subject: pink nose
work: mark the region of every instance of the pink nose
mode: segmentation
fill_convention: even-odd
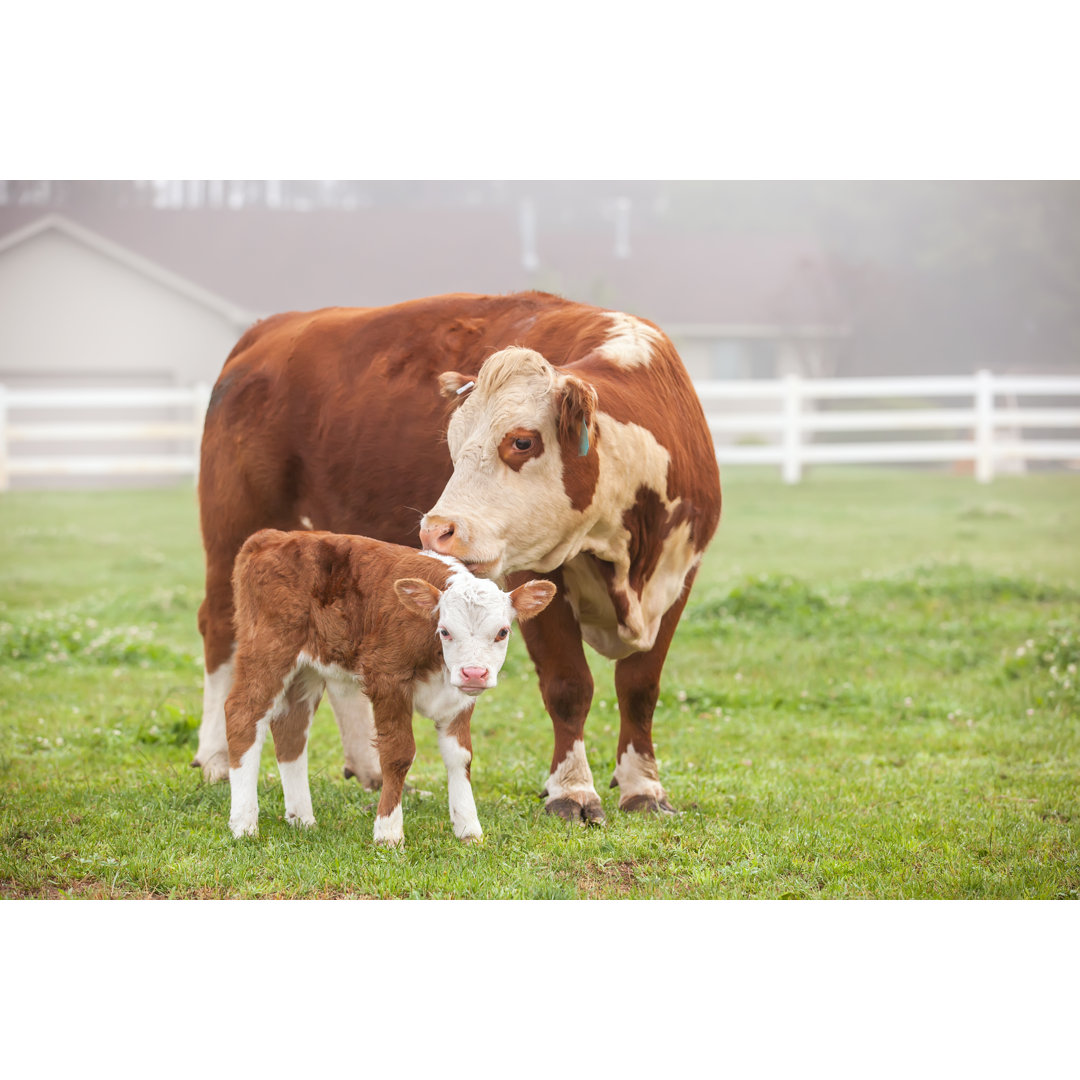
[[[456,532],[456,523],[442,519],[429,519],[428,527],[420,529],[420,537],[423,548],[445,554],[450,554]]]
[[[489,672],[488,669],[480,667],[463,667],[462,674],[467,684],[486,684]]]

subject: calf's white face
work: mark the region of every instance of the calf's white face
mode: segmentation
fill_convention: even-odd
[[[452,576],[444,592],[423,579],[408,578],[395,581],[396,595],[405,607],[432,620],[441,645],[450,683],[471,696],[477,696],[484,690],[495,686],[505,658],[511,625],[515,617],[522,621],[537,614],[545,608],[555,593],[555,585],[547,581],[531,581],[507,594],[492,581],[475,577],[462,569]]]

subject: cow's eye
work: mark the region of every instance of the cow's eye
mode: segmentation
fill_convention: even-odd
[[[504,627],[497,633],[495,641],[500,642],[506,639],[509,633],[509,627]]]
[[[534,444],[532,438],[522,437],[514,439],[513,448],[520,452],[526,452],[530,450]]]
[[[449,631],[444,627],[440,627],[438,632],[443,639],[447,640],[451,640],[451,635]]]

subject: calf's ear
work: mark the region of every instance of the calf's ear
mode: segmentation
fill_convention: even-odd
[[[394,590],[399,600],[405,608],[417,614],[431,618],[441,599],[442,593],[438,588],[425,580],[413,578],[407,578],[394,581]]]
[[[449,400],[462,400],[475,385],[474,377],[452,371],[440,373],[438,380],[441,396]]]
[[[545,609],[556,594],[556,586],[552,582],[544,580],[533,580],[514,589],[509,595],[516,614],[519,621],[524,621],[538,614]]]

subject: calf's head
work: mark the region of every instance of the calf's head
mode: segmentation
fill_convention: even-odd
[[[490,580],[478,578],[463,570],[452,575],[444,592],[425,580],[414,578],[400,579],[393,585],[399,600],[409,610],[431,620],[441,645],[451,683],[473,697],[496,685],[498,674],[505,659],[511,623],[516,618],[522,621],[536,615],[548,605],[556,590],[553,582],[537,580],[529,582],[507,593]]]
[[[576,553],[587,528],[585,511],[591,502],[598,473],[595,420],[597,398],[593,386],[571,374],[561,373],[535,350],[512,347],[488,357],[475,379],[450,371],[439,377],[443,395],[459,402],[448,424],[447,442],[455,470],[436,504],[422,519],[420,537],[424,547],[459,559],[487,578],[522,569],[548,572]]]

